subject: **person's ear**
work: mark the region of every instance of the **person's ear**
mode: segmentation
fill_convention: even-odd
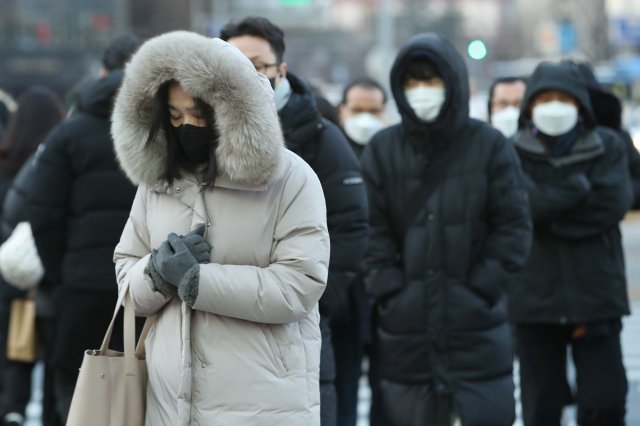
[[[286,62],[282,62],[278,68],[277,75],[276,77],[279,79],[283,79],[286,78],[286,75],[288,71],[288,67]]]

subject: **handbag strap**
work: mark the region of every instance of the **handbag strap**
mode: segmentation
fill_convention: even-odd
[[[118,312],[120,311],[120,307],[124,305],[125,314],[123,322],[124,334],[123,333],[125,358],[129,358],[133,360],[142,358],[145,350],[144,345],[144,341],[157,315],[147,317],[137,344],[135,344],[135,315],[132,301],[130,296],[129,285],[127,282],[121,290],[115,307],[113,316],[105,334],[99,353],[103,355],[108,351],[113,330]]]

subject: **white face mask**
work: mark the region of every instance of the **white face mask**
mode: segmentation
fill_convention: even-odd
[[[355,142],[361,145],[367,145],[373,135],[384,127],[384,123],[371,113],[362,112],[354,115],[346,119],[344,123],[344,130],[348,137]]]
[[[417,117],[427,122],[433,122],[438,115],[445,100],[445,87],[418,87],[404,91],[408,103],[414,111]]]
[[[518,128],[519,110],[517,107],[509,106],[491,115],[491,122],[492,126],[500,131],[506,138],[510,137],[516,133]]]
[[[278,84],[276,86],[274,90],[274,102],[276,106],[277,111],[281,110],[285,107],[288,102],[291,95],[292,91],[289,81],[285,78]]]
[[[535,127],[545,134],[552,136],[557,136],[562,135],[568,132],[576,125],[578,118],[578,110],[576,106],[568,103],[557,101],[553,101],[534,106],[532,113],[532,120]]]

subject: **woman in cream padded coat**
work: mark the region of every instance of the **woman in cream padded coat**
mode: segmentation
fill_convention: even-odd
[[[112,128],[117,156],[128,177],[139,187],[132,209],[114,256],[119,286],[128,285],[137,315],[158,315],[146,341],[148,380],[146,425],[319,425],[319,393],[318,376],[320,349],[319,317],[317,303],[326,285],[329,249],[324,196],[317,178],[305,162],[285,149],[269,83],[236,48],[220,40],[185,32],[163,34],[146,42],[127,65],[124,82],[114,107]],[[172,238],[182,239],[201,223],[206,223],[205,241],[210,248],[210,257],[189,270],[173,293],[158,284],[158,273],[171,282],[162,263],[162,248]],[[198,165],[198,147],[185,145],[187,127],[196,132],[211,130],[212,147],[206,161]],[[160,129],[151,129],[161,116]]]

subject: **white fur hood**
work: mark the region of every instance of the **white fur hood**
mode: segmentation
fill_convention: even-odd
[[[219,39],[212,39],[187,31],[175,31],[156,37],[144,43],[126,67],[124,81],[117,97],[113,112],[111,129],[117,157],[123,170],[134,183],[150,185],[160,180],[166,156],[166,140],[162,130],[151,145],[145,147],[152,120],[152,101],[159,87],[168,80],[177,80],[186,92],[213,106],[220,139],[216,151],[219,174],[241,184],[256,185],[265,184],[278,168],[284,143],[273,98],[273,92],[267,79],[256,71],[253,65],[238,49]]]

